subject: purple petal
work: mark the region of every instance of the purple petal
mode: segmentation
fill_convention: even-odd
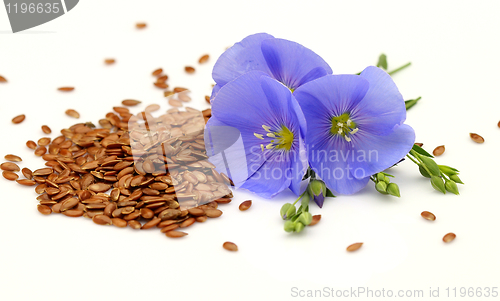
[[[308,166],[309,166],[308,161],[306,148],[303,140],[300,136],[298,147],[294,148],[290,153],[289,159],[291,162],[291,166],[292,170],[290,188],[296,195],[300,195],[301,191],[301,185],[302,179],[307,170]]]
[[[351,142],[356,149],[356,158],[353,162],[354,173],[352,174],[357,178],[362,178],[367,177],[382,171],[392,166],[397,163],[409,153],[415,141],[415,132],[410,126],[403,124],[395,129],[391,134],[382,136],[377,136],[365,131],[360,131],[352,136]]]
[[[288,87],[294,90],[305,83],[332,73],[332,71],[328,64],[319,56],[309,49],[297,43],[291,41],[280,39],[267,39],[262,41],[261,50],[273,77],[284,84]]]
[[[323,192],[317,196],[314,196],[314,200],[317,205],[321,208],[323,207],[325,197],[324,196]]]
[[[365,78],[369,83],[369,88],[364,98],[358,105],[356,110],[353,114],[352,118],[359,126],[362,129],[376,135],[386,135],[392,132],[395,128],[404,123],[406,116],[406,112],[404,100],[398,89],[390,76],[383,70],[373,66],[369,66],[361,73],[361,77]]]
[[[214,99],[221,88],[222,87],[218,84],[217,84],[213,87],[212,92],[210,98],[210,102],[214,101],[212,100]]]
[[[305,84],[297,89],[294,93],[294,95],[302,108],[309,124],[314,123],[314,118],[319,117],[316,115],[321,114],[323,119],[328,117],[331,127],[331,118],[335,116],[339,116],[347,112],[353,111],[362,100],[369,88],[368,81],[361,77],[356,75],[328,75]],[[309,119],[307,116],[309,113]]]
[[[223,86],[243,74],[249,71],[256,70],[262,71],[268,74],[271,74],[260,49],[262,41],[269,39],[273,39],[274,37],[265,33],[258,33],[247,37],[240,42],[236,43],[222,54],[214,65],[212,76],[215,81],[218,85]]]

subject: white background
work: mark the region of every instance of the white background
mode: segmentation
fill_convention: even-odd
[[[286,234],[278,214],[280,206],[294,197],[287,192],[273,200],[266,200],[237,190],[232,204],[222,206],[223,216],[188,228],[189,236],[179,240],[168,239],[157,230],[140,231],[98,226],[84,218],[74,219],[55,214],[44,216],[37,212],[34,190],[0,179],[0,300],[274,300],[307,299],[292,297],[292,287],[300,290],[345,289],[361,286],[374,290],[424,290],[424,300],[429,299],[429,288],[440,289],[440,299],[475,300],[479,298],[446,298],[446,287],[500,287],[499,239],[498,154],[500,143],[500,110],[498,89],[500,60],[498,1],[216,1],[88,1],[82,1],[69,13],[51,22],[21,33],[11,34],[5,10],[0,7],[0,73],[10,81],[0,85],[0,156],[13,152],[23,158],[22,167],[39,168],[44,162],[25,147],[25,142],[43,137],[40,126],[47,123],[53,130],[52,139],[61,129],[76,123],[63,112],[71,107],[81,113],[80,121],[97,121],[127,97],[143,100],[142,108],[151,103],[165,103],[162,93],[152,85],[151,71],[161,66],[170,77],[169,85],[191,87],[194,98],[191,106],[201,109],[209,107],[202,98],[212,89],[211,68],[224,49],[250,34],[264,32],[298,42],[322,56],[336,73],[355,73],[374,63],[382,52],[387,53],[390,69],[411,61],[413,66],[393,77],[406,99],[422,96],[421,102],[409,112],[407,122],[416,130],[417,138],[429,151],[444,143],[447,151],[437,161],[460,169],[465,186],[460,186],[461,195],[441,194],[433,190],[428,181],[420,176],[415,165],[408,160],[393,170],[402,195],[400,199],[377,194],[371,182],[361,193],[327,200],[322,210],[312,205],[311,212],[323,215],[321,222],[298,235]],[[221,248],[224,241],[234,241],[239,247],[239,252],[231,253]],[[480,146],[469,139],[469,132],[480,133],[487,141]],[[426,209],[438,216],[435,222],[426,221],[419,215]],[[250,211],[240,212],[237,206],[246,199],[253,199]],[[364,242],[363,248],[352,254],[344,249],[355,242]],[[197,60],[204,52],[212,55],[208,64],[198,67]],[[448,232],[456,233],[457,239],[448,245],[440,240]],[[12,125],[11,118],[26,113],[27,119],[20,125]],[[76,86],[75,92],[63,93],[55,89],[61,86]],[[184,65],[192,65],[198,69],[192,76],[183,71]],[[103,60],[108,57],[118,60],[114,66],[105,66]],[[148,23],[147,29],[137,30],[134,24],[141,21]]]

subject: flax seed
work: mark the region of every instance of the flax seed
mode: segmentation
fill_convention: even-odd
[[[421,214],[421,215],[424,219],[432,221],[436,220],[436,218],[434,214],[428,211],[423,211]]]
[[[250,200],[246,200],[248,201],[245,201],[240,204],[239,209],[240,211],[244,211],[248,210],[251,206],[252,205],[252,201]]]
[[[137,100],[131,99],[126,99],[122,101],[122,104],[125,106],[135,106],[141,103],[142,102]]]
[[[224,242],[223,244],[223,248],[229,251],[238,251],[238,249],[237,245],[231,242]]]
[[[74,87],[61,87],[57,89],[60,91],[67,92],[73,91],[74,89]]]
[[[485,141],[483,137],[475,133],[470,133],[470,136],[473,141],[480,144],[484,143],[484,141]]]
[[[185,71],[189,74],[191,74],[195,72],[195,69],[194,68],[190,66],[186,66],[185,69]]]
[[[445,151],[445,146],[443,145],[436,147],[433,152],[434,157],[435,156],[439,156],[442,155]]]
[[[443,241],[446,243],[448,243],[452,241],[456,238],[456,235],[453,233],[449,233],[447,234],[443,237]]]
[[[138,22],[140,23],[136,23],[136,28],[139,29],[143,29],[147,27],[147,24],[143,22]]]
[[[76,111],[72,109],[67,109],[69,110],[66,110],[65,114],[69,116],[77,119],[80,118],[80,114]]]
[[[14,124],[18,124],[24,121],[26,117],[23,113],[22,115],[19,115],[13,118],[12,121]]]
[[[345,249],[349,252],[352,252],[357,250],[360,249],[363,244],[364,243],[355,243],[350,245]]]
[[[106,65],[111,65],[115,63],[115,59],[105,59],[105,61],[104,61]]]
[[[201,56],[198,61],[200,63],[198,64],[203,64],[207,62],[209,60],[209,56],[210,55],[206,54],[202,56]]]
[[[51,127],[46,126],[48,125],[43,125],[41,128],[44,133],[46,134],[50,134],[52,132],[50,128]]]

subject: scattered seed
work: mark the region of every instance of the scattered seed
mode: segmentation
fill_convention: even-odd
[[[23,114],[21,115],[19,115],[13,118],[12,121],[14,124],[18,124],[24,121],[26,116]]]
[[[202,56],[201,56],[198,61],[200,63],[198,64],[203,64],[207,62],[209,60],[209,56],[210,55],[206,54]]]
[[[158,111],[160,108],[161,107],[157,104],[150,104],[152,105],[148,105],[144,110],[146,112],[150,113],[156,111]]]
[[[445,151],[445,146],[443,145],[436,147],[433,152],[434,157],[435,156],[439,156],[442,155]]]
[[[178,231],[169,231],[165,232],[165,234],[167,237],[174,238],[179,238],[187,235],[189,234],[184,232]]]
[[[175,87],[173,90],[174,93],[178,93],[189,90],[187,88],[179,87]]]
[[[195,223],[196,219],[192,217],[190,218],[189,218],[182,222],[179,226],[181,228],[185,228],[190,226]]]
[[[158,82],[156,82],[152,84],[156,85],[155,86],[161,89],[165,89],[169,87],[168,86],[166,83]]]
[[[205,101],[209,104],[211,104],[210,100],[210,96],[206,95],[205,96]]]
[[[71,117],[78,119],[80,116],[80,114],[76,111],[72,109],[67,109],[69,110],[66,110],[65,114]]]
[[[20,171],[20,167],[16,164],[11,162],[5,162],[0,165],[0,169],[6,171],[11,171],[16,172]]]
[[[229,251],[238,251],[238,249],[237,245],[231,242],[224,242],[223,244],[223,248]]]
[[[453,233],[448,233],[443,237],[443,241],[446,243],[448,243],[452,241],[456,238],[456,235]]]
[[[421,214],[422,217],[427,220],[434,221],[436,218],[434,214],[428,211],[423,211]]]
[[[47,153],[47,148],[43,146],[39,146],[35,151],[34,154],[37,156],[42,156]]]
[[[162,74],[163,70],[162,68],[159,68],[155,70],[152,72],[153,77],[154,76],[160,76]]]
[[[485,142],[483,137],[479,135],[474,133],[470,133],[470,136],[473,141],[480,144]]]
[[[51,127],[46,126],[48,125],[43,125],[41,128],[44,133],[46,134],[50,134],[52,132],[50,128]]]
[[[114,225],[118,227],[123,228],[127,226],[127,221],[124,220],[120,218],[113,218],[111,219],[113,224]]]
[[[141,229],[141,223],[136,220],[129,220],[128,223],[129,227],[131,227],[133,229]]]
[[[500,129],[500,120],[497,125]]]
[[[93,215],[92,221],[93,219],[93,222],[99,225],[111,225],[112,223],[112,222],[111,218],[103,214],[99,214],[94,216]]]
[[[105,61],[104,61],[106,65],[110,65],[115,63],[115,59],[105,59]]]
[[[195,218],[196,220],[196,222],[198,222],[202,223],[206,221],[208,219],[207,216],[199,216]]]
[[[35,181],[26,179],[20,179],[22,180],[17,180],[17,184],[18,183],[25,186],[33,186],[37,184]]]
[[[170,99],[168,100],[170,101],[168,101],[171,106],[176,107],[182,107],[183,105],[181,101],[176,99],[172,99],[174,98]]]
[[[31,180],[33,178],[32,171],[28,168],[23,168],[21,171],[24,176],[28,179]]]
[[[252,205],[252,201],[250,200],[246,200],[248,201],[245,201],[240,204],[239,209],[240,211],[244,211],[248,210],[251,206]]]
[[[61,87],[57,89],[60,91],[67,92],[75,90],[74,89],[74,87]]]
[[[20,177],[17,174],[11,171],[3,171],[2,174],[4,178],[8,180],[13,181],[17,180]]]
[[[50,144],[51,140],[51,138],[45,137],[38,139],[38,145],[41,146],[46,146]]]
[[[7,82],[7,79],[4,77],[0,75],[0,82]]]
[[[26,142],[26,146],[31,149],[35,150],[37,148],[37,144],[34,141],[30,140]]]
[[[142,22],[138,23],[136,23],[136,28],[138,29],[142,29],[146,28],[147,24]]]
[[[12,154],[9,154],[4,157],[7,161],[17,162],[21,162],[23,160],[20,157]]]
[[[222,215],[222,211],[217,209],[206,209],[204,210],[207,217],[212,218],[220,217]]]
[[[190,74],[191,74],[195,72],[195,68],[194,68],[190,66],[186,66],[185,69],[186,72]]]
[[[123,100],[122,103],[125,106],[135,106],[141,103],[141,101],[130,99],[125,99],[127,100]]]
[[[310,224],[307,226],[313,226],[317,224],[321,219],[321,215],[314,215],[312,218],[312,220]]]
[[[161,219],[159,218],[154,218],[152,219],[148,222],[144,224],[141,228],[142,229],[149,229],[154,227],[160,223],[161,221]]]
[[[352,252],[357,250],[364,244],[362,243],[356,243],[349,245],[346,249],[348,252]]]
[[[41,214],[48,215],[52,213],[52,209],[49,207],[45,205],[38,204],[37,207],[38,210]]]

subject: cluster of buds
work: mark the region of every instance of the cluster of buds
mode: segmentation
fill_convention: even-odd
[[[400,193],[399,186],[395,183],[391,183],[389,177],[394,177],[394,176],[384,172],[379,172],[371,177],[371,179],[375,184],[375,188],[378,192],[382,194],[386,194],[398,197],[400,197]]]

